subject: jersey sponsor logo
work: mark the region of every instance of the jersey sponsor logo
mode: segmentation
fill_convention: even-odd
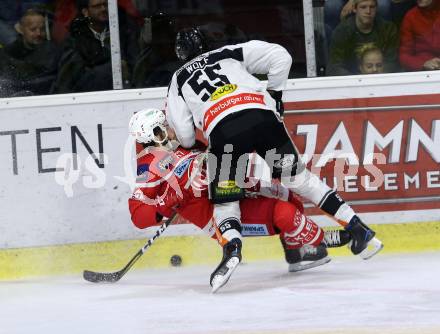
[[[209,99],[212,101],[214,101],[220,98],[233,92],[237,89],[237,85],[233,84],[227,84],[225,85],[220,87],[216,89]]]
[[[242,224],[242,235],[245,236],[256,236],[269,235],[269,233],[267,229],[267,226],[263,224]]]
[[[231,180],[227,180],[225,181],[221,181],[218,183],[218,187],[220,188],[224,188],[228,189],[235,188],[236,186],[236,185],[235,181]]]
[[[259,104],[266,105],[264,100],[264,96],[260,94],[244,93],[239,94],[224,98],[210,107],[206,112],[204,116],[204,125],[203,130],[206,131],[209,126],[214,119],[220,114],[229,109],[236,106],[246,104]]]
[[[170,165],[174,160],[172,155],[168,155],[170,156],[167,156],[158,162],[158,165],[157,165],[160,170],[164,171],[168,169]]]
[[[149,169],[149,165],[147,164],[140,164],[137,168],[137,174],[138,176],[143,174],[147,172]]]
[[[190,165],[190,164],[193,159],[194,158],[191,158],[186,160],[181,163],[175,168],[174,173],[178,178],[181,178]]]
[[[149,165],[147,164],[140,164],[137,168],[137,173],[136,182],[139,183],[146,182],[148,177]]]
[[[227,180],[229,181],[220,181],[217,186],[214,187],[213,194],[212,198],[216,200],[228,200],[235,199],[242,196],[244,194],[244,190],[240,188],[236,185],[235,181],[231,180]]]

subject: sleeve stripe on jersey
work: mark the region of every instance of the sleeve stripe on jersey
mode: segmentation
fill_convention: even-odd
[[[243,52],[243,48],[239,47],[241,48],[229,49],[224,49],[220,51],[209,54],[208,59],[208,65],[211,64],[215,63],[221,60],[230,58],[239,61],[243,61],[244,59]]]

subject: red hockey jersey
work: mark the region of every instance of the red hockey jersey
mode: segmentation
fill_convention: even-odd
[[[137,167],[137,186],[129,202],[129,206],[133,222],[137,227],[144,228],[152,225],[161,220],[161,216],[170,216],[175,210],[184,218],[202,228],[206,225],[212,216],[213,209],[208,199],[208,190],[204,165],[204,153],[198,151],[192,152],[179,147],[175,152],[157,148],[148,148],[138,154]]]
[[[204,158],[205,154],[201,152],[192,152],[185,149],[179,148],[173,152],[154,148],[150,148],[138,153],[137,170],[137,187],[129,201],[129,208],[134,225],[143,229],[159,223],[163,216],[171,216],[175,210],[184,219],[204,230],[209,236],[214,236],[215,228],[213,223],[213,206],[208,197],[208,183],[206,177]],[[257,236],[272,235],[297,228],[294,223],[303,219],[303,207],[300,201],[284,188],[283,192],[281,186],[274,185],[262,191],[257,185],[246,192],[253,197],[240,201],[243,236]],[[312,222],[303,229],[309,229],[309,225],[313,227],[313,236],[321,230]]]

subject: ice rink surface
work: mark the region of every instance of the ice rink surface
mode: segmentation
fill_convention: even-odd
[[[6,282],[0,282],[0,334],[89,334],[224,333],[369,333],[412,333],[440,334],[440,252],[416,254],[380,255],[366,262],[356,257],[338,257],[326,265],[299,273],[287,273],[287,265],[283,262],[265,262],[240,265],[227,285],[216,294],[210,294],[209,277],[214,267],[186,267],[157,270],[130,271],[116,284],[94,284],[83,281],[81,277],[64,277]]]

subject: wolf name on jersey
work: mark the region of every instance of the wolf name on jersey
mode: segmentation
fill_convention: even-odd
[[[292,59],[289,53],[280,45],[259,41],[250,41],[245,43],[228,46],[202,54],[188,62],[175,73],[169,86],[166,111],[169,124],[176,132],[177,137],[184,147],[190,147],[195,139],[194,125],[203,132],[206,138],[218,122],[229,114],[246,109],[256,108],[276,111],[275,102],[265,89],[278,90],[283,90],[287,78]],[[265,74],[268,73],[268,82],[267,87],[252,74]]]

